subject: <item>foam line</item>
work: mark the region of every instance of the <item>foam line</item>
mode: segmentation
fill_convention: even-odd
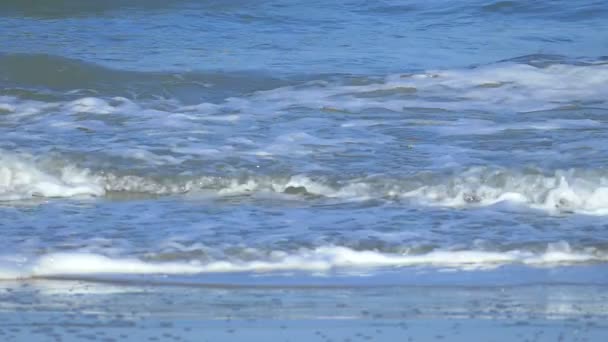
[[[97,254],[83,253],[55,253],[41,256],[29,263],[12,264],[5,262],[0,266],[0,279],[9,279],[71,275],[122,274],[196,274],[212,273],[304,271],[309,272],[326,272],[336,270],[365,270],[392,267],[409,267],[413,266],[453,268],[458,269],[476,269],[493,268],[508,264],[521,264],[535,267],[600,262],[608,262],[608,253],[590,247],[574,251],[566,242],[548,244],[546,251],[538,252],[527,250],[488,251],[480,250],[437,250],[422,254],[405,254],[386,253],[370,250],[355,250],[340,246],[323,246],[313,249],[303,249],[293,252],[276,251],[269,254],[268,258],[250,261],[232,259],[203,262],[197,260],[159,263],[145,261],[135,258],[113,258]]]

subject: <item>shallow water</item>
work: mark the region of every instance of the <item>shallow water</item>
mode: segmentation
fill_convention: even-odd
[[[113,341],[127,340],[230,341],[277,339],[295,341],[356,341],[433,340],[466,341],[482,339],[496,341],[601,341],[606,333],[606,292],[604,286],[580,285],[575,286],[551,285],[488,287],[444,287],[440,286],[303,288],[251,288],[179,286],[168,287],[97,284],[77,282],[35,281],[25,284],[0,284],[0,298],[4,304],[0,311],[0,336],[7,341],[55,340],[68,341],[92,340]]]
[[[42,278],[97,281],[153,288],[155,292],[171,291],[173,285],[267,286],[277,288],[296,286],[478,286],[591,284],[604,291],[608,280],[603,268],[608,261],[608,171],[605,166],[608,155],[608,5],[600,1],[500,1],[376,2],[216,2],[106,1],[101,4],[66,0],[52,3],[5,1],[0,4],[0,143],[0,279],[33,281]],[[383,300],[399,296],[391,291]]]

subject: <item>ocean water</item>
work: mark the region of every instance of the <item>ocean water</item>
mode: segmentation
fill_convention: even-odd
[[[536,286],[591,285],[605,292],[608,285],[608,22],[608,4],[603,1],[257,1],[71,1],[4,1],[0,3],[0,277],[9,283],[45,279],[130,284],[169,294],[175,285],[289,288],[361,288],[362,299],[370,289],[416,286]],[[384,300],[403,296],[401,290],[390,290]],[[318,309],[315,317],[331,315],[331,310]],[[593,314],[606,315],[605,307]]]

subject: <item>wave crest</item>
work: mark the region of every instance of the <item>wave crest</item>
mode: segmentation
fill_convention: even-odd
[[[502,202],[506,202],[550,212],[569,212],[596,215],[608,215],[608,173],[601,170],[557,170],[549,173],[534,169],[520,171],[507,169],[486,167],[475,167],[452,173],[420,173],[401,178],[374,176],[346,179],[338,178],[334,175],[316,176],[301,174],[279,176],[255,174],[248,172],[241,175],[218,176],[214,175],[172,176],[159,177],[132,175],[123,175],[106,171],[93,172],[64,162],[38,160],[32,156],[12,154],[0,151],[0,200],[9,201],[41,197],[105,196],[109,193],[134,193],[154,195],[191,194],[202,194],[220,197],[231,196],[249,196],[259,194],[279,194],[307,200],[318,198],[328,198],[352,201],[374,200],[393,201],[407,200],[426,205],[435,205],[460,208],[490,206]]]
[[[340,246],[322,246],[312,249],[302,249],[293,252],[277,251],[267,253],[267,257],[253,260],[224,259],[202,262],[197,260],[164,262],[151,262],[133,257],[113,258],[98,254],[80,253],[56,253],[44,255],[29,262],[13,263],[12,268],[6,258],[0,269],[0,279],[78,275],[113,274],[193,274],[249,272],[257,273],[302,271],[309,272],[351,271],[401,267],[438,267],[462,269],[487,269],[509,264],[519,264],[536,267],[549,267],[563,265],[604,262],[608,261],[608,254],[604,251],[591,247],[575,249],[565,242],[549,243],[544,251],[538,251],[513,249],[504,251],[468,250],[435,250],[424,254],[386,253],[373,250],[356,250]]]
[[[24,156],[19,157],[4,153],[0,153],[0,200],[6,201],[19,200],[35,197],[67,197],[87,195],[90,196],[101,196],[105,194],[104,187],[93,181],[86,170],[81,170],[71,166],[62,167],[54,173],[43,170],[40,166],[38,166],[32,157]]]

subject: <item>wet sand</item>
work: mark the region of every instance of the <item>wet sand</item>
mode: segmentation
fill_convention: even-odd
[[[374,286],[352,287],[295,287],[275,288],[267,287],[153,286],[42,279],[19,282],[0,282],[0,340],[5,341],[288,341],[560,341],[604,341],[608,333],[608,287],[595,285],[558,285],[464,286]]]

